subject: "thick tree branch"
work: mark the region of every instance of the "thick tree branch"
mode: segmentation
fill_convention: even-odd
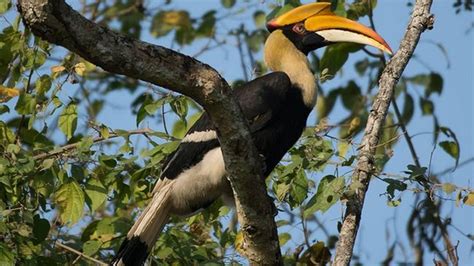
[[[413,54],[422,32],[428,28],[432,28],[433,18],[430,14],[432,0],[417,0],[414,6],[413,12],[407,30],[398,50],[385,68],[379,81],[380,90],[372,107],[365,130],[361,145],[359,150],[357,167],[352,177],[352,182],[356,182],[360,184],[354,194],[348,201],[344,220],[341,228],[334,261],[334,265],[349,265],[352,255],[353,249],[359,226],[366,192],[367,192],[371,176],[375,168],[374,163],[374,157],[382,127],[384,123],[393,94],[395,86]]]
[[[262,162],[254,145],[245,120],[228,84],[213,68],[194,59],[169,49],[144,42],[121,35],[88,20],[75,11],[62,0],[19,0],[18,7],[24,22],[34,34],[50,42],[66,48],[107,71],[146,81],[189,96],[204,107],[212,119],[217,129],[230,181],[235,195],[238,214],[244,237],[244,248],[245,254],[252,264],[266,264],[270,265],[281,264],[281,258],[276,227],[273,217],[274,205],[267,195],[262,172]]]

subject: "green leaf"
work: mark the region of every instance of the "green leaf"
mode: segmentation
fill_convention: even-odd
[[[359,86],[352,80],[351,80],[345,88],[341,90],[342,101],[345,108],[354,112],[358,110],[364,106],[364,98],[361,94],[361,90]]]
[[[425,98],[427,98],[433,93],[441,94],[442,93],[443,85],[443,79],[441,75],[435,72],[431,72],[430,74],[419,74],[415,76],[405,79],[408,81],[413,83],[414,84],[422,86],[425,88]]]
[[[460,152],[459,153],[460,148],[458,143],[454,141],[443,141],[439,143],[439,146],[447,153],[456,160],[456,163],[459,160]]]
[[[258,27],[264,27],[266,22],[266,16],[264,11],[258,10],[253,15],[254,22],[257,28]]]
[[[357,72],[360,76],[364,76],[367,69],[368,69],[369,65],[369,61],[366,57],[365,59],[359,61],[354,65]]]
[[[306,199],[308,190],[308,181],[306,177],[306,175],[303,169],[299,169],[299,170],[296,174],[292,180],[291,184],[290,195],[293,202],[292,203],[293,207],[298,206]]]
[[[236,1],[237,0],[221,0],[221,3],[223,7],[227,8],[231,8],[235,5]]]
[[[304,212],[304,216],[307,217],[317,211],[325,212],[326,211],[339,200],[344,191],[345,181],[343,177],[337,177],[330,175],[326,175],[320,182],[318,187],[317,192],[310,200],[306,206]]]
[[[0,265],[15,265],[15,258],[14,254],[6,244],[2,243],[0,243]]]
[[[108,139],[110,137],[110,133],[109,128],[105,125],[101,125],[100,128],[100,134],[104,139]]]
[[[355,2],[350,5],[347,11],[347,17],[353,20],[357,20],[361,17],[368,15],[370,11],[370,7],[373,9],[376,5],[377,4],[377,0],[371,0],[370,6],[368,5],[368,1],[366,0],[360,1],[362,0],[356,0]]]
[[[50,225],[48,220],[42,218],[37,214],[34,216],[33,227],[34,243],[38,244],[45,240],[48,235],[50,229]]]
[[[97,240],[88,240],[90,241],[86,241],[83,245],[83,251],[85,255],[90,256],[91,256],[97,253],[102,245],[102,242]]]
[[[412,119],[414,112],[414,101],[412,96],[408,93],[406,93],[405,96],[404,105],[402,113],[402,118],[404,123],[406,124]]]
[[[9,9],[10,9],[11,5],[11,1],[9,0],[0,0],[0,14],[6,13],[5,12]]]
[[[64,184],[59,187],[58,191],[56,191],[54,199],[57,206],[58,204],[61,221],[65,224],[73,225],[82,217],[85,200],[84,193],[79,184],[75,181],[71,181]]]
[[[32,114],[35,112],[36,104],[36,99],[32,95],[24,93],[21,93],[17,103],[15,107],[15,110],[19,113],[17,114],[24,115]]]
[[[215,31],[215,26],[216,20],[215,16],[216,12],[215,10],[211,10],[203,15],[201,24],[197,28],[196,32],[198,36],[206,37],[210,37],[214,35]]]
[[[389,184],[387,187],[387,192],[390,196],[392,199],[394,196],[395,190],[402,191],[406,190],[407,188],[407,184],[399,180],[394,179],[390,178],[384,178],[383,180]]]
[[[438,132],[440,131],[446,136],[449,138],[453,139],[456,147],[452,147],[451,148],[452,144],[444,144],[448,150],[447,150],[440,144],[441,147],[452,156],[456,159],[456,168],[457,166],[459,161],[460,151],[460,145],[455,133],[449,128],[444,126],[440,126],[437,124],[437,120],[435,119],[436,124],[435,125],[435,130],[436,128],[435,135],[435,139],[437,139]],[[453,156],[453,155],[457,155],[458,156]]]
[[[196,32],[191,28],[180,28],[176,30],[175,39],[178,44],[181,45],[191,44],[194,40],[196,36]]]
[[[421,98],[420,99],[420,106],[423,115],[429,115],[433,114],[434,110],[434,105],[432,101],[427,99]]]
[[[63,110],[59,117],[58,122],[58,126],[63,133],[65,134],[67,139],[69,140],[73,135],[76,129],[77,125],[77,106],[73,103],[69,103]]]
[[[99,161],[101,164],[110,168],[115,168],[117,164],[117,162],[114,156],[105,155],[101,155],[100,157],[99,155]]]
[[[42,169],[44,170],[48,169],[52,167],[55,161],[55,159],[47,159],[43,161],[42,164]]]
[[[441,75],[437,73],[433,72],[431,73],[430,74],[430,80],[426,89],[425,95],[428,97],[433,93],[441,94],[442,93],[443,85],[443,79]]]
[[[160,11],[153,17],[152,22],[150,29],[151,34],[156,37],[164,36],[174,29],[188,29],[192,28],[191,21],[190,17],[188,12],[183,10],[171,10],[169,11]]]
[[[290,184],[282,183],[274,183],[273,189],[277,198],[279,201],[283,201],[288,193],[290,189]]]
[[[85,187],[86,197],[86,202],[92,213],[96,210],[104,203],[107,198],[107,190],[100,181],[94,178],[91,178],[88,182]]]
[[[265,32],[261,30],[255,30],[257,31],[253,31],[250,35],[246,36],[246,41],[251,51],[256,52],[260,51],[260,50],[263,45],[265,38]]]
[[[335,14],[342,17],[347,17],[347,15],[345,7],[345,1],[343,0],[331,0],[332,4],[332,9]]]
[[[2,105],[4,104],[0,105],[0,115],[5,114],[3,113],[8,113],[10,112],[10,108],[6,105]]]
[[[182,96],[180,96],[171,102],[170,105],[174,113],[176,113],[181,119],[185,120],[185,118],[188,112],[188,106],[186,97]]]
[[[52,85],[52,81],[50,76],[46,75],[42,75],[41,77],[36,80],[35,85],[36,92],[40,95],[44,95],[45,93],[49,91]]]
[[[18,154],[20,152],[21,148],[21,147],[15,144],[8,144],[7,148],[7,152],[14,154]]]
[[[318,111],[317,113],[318,119],[321,119],[328,116],[332,110],[335,105],[337,99],[343,89],[344,88],[340,88],[332,90],[331,90],[327,96],[322,96],[318,97],[318,102],[316,106],[316,107]]]
[[[348,43],[339,43],[327,47],[321,59],[320,64],[320,70],[328,69],[329,75],[333,77],[342,67],[348,58],[350,53],[360,50],[362,47],[361,45]]]
[[[151,97],[147,94],[142,104],[137,113],[136,121],[136,125],[139,126],[140,122],[144,120],[148,113],[149,114],[151,115],[154,114],[156,110],[159,106],[158,105],[154,105],[152,97]],[[147,108],[146,108],[148,105],[148,111]]]

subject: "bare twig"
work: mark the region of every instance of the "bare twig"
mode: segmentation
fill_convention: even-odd
[[[63,244],[60,242],[56,242],[55,244],[56,246],[61,248],[78,255],[79,257],[77,258],[84,258],[97,264],[98,265],[104,266],[109,265],[101,261],[91,257],[75,249]]]
[[[474,157],[471,157],[471,158],[464,160],[466,161],[461,162],[456,166],[448,168],[439,172],[432,174],[434,176],[442,176],[446,174],[450,173],[459,168],[466,165],[471,163],[474,162]]]
[[[243,25],[241,25],[241,29],[240,30],[236,32],[235,36],[236,36],[238,52],[239,52],[240,60],[241,65],[244,76],[244,80],[247,81],[249,80],[247,72],[247,68],[245,63],[242,45],[241,36],[241,32],[245,31],[244,30]]]
[[[61,155],[72,150],[76,149],[81,143],[80,142],[78,143],[74,143],[66,145],[52,151],[35,155],[33,158],[35,160],[40,160],[55,156]],[[93,144],[99,142],[118,137],[121,136],[118,134],[113,132],[112,131],[108,137],[108,138],[102,137],[104,136],[97,137],[92,140]],[[145,129],[142,129],[127,131],[128,136],[129,135],[133,135],[150,133],[154,132],[152,130],[148,128],[143,128]]]
[[[339,237],[334,260],[334,265],[349,265],[351,258],[360,222],[365,196],[369,186],[370,178],[375,170],[374,157],[379,139],[379,136],[389,108],[390,102],[393,96],[394,88],[407,64],[413,54],[422,32],[426,29],[432,27],[432,18],[430,11],[432,0],[417,0],[414,6],[412,16],[406,32],[399,49],[387,65],[384,70],[379,81],[380,90],[375,100],[369,115],[367,123],[358,156],[358,162],[357,167],[352,176],[353,182],[357,182],[359,186],[353,196],[348,199],[346,210]]]

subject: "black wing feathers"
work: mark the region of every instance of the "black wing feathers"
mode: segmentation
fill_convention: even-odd
[[[287,75],[282,72],[274,72],[258,78],[238,88],[234,91],[234,95],[238,100],[245,117],[249,120],[250,130],[252,133],[257,131],[264,127],[274,116],[280,109],[285,100],[288,89],[291,87],[291,83]]]
[[[209,151],[219,146],[219,143],[217,139],[200,142],[182,142],[175,151],[168,156],[164,162],[161,177],[164,178],[173,179],[179,175],[180,173],[201,161],[205,154]],[[207,114],[208,113],[203,113],[203,114],[190,129],[187,133],[187,135],[196,132],[214,130],[212,123]]]
[[[258,78],[234,90],[234,95],[240,104],[243,114],[249,120],[250,132],[254,133],[264,128],[275,116],[279,111],[286,99],[288,90],[291,88],[291,83],[287,75],[282,72],[274,72]],[[182,142],[177,149],[177,150],[168,156],[165,162],[161,177],[171,179],[176,177],[185,170],[200,162],[207,152],[219,146],[219,142],[216,138],[211,140],[198,142]],[[207,113],[204,113],[186,134],[189,135],[195,132],[202,132],[215,129]]]

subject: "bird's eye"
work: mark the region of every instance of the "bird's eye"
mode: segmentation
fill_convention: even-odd
[[[303,23],[298,23],[293,26],[293,30],[295,33],[302,34],[306,32],[306,30]]]

